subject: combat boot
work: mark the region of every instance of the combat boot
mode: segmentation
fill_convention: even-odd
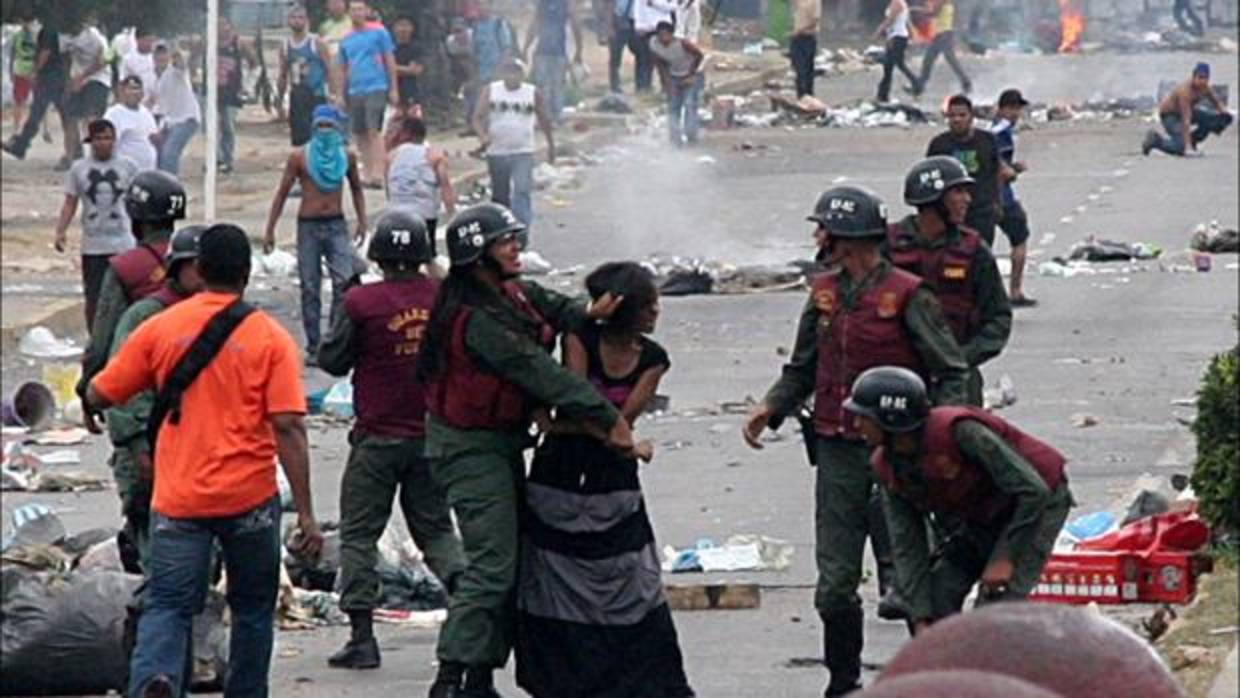
[[[820,612],[824,627],[824,662],[830,674],[829,682],[824,692],[824,698],[832,698],[845,695],[861,689],[861,655],[863,644],[863,613],[859,604],[850,607],[829,612]]]
[[[328,659],[328,665],[335,668],[368,669],[378,668],[381,664],[381,658],[377,641],[373,634],[373,622],[371,612],[367,611],[352,611],[348,613],[352,630],[351,638],[344,647]]]
[[[428,698],[464,698],[465,694],[462,682],[464,671],[464,666],[454,662],[441,662],[438,673],[428,693]]]
[[[465,689],[462,695],[466,698],[502,698],[493,685],[493,672],[492,668],[471,667],[466,670],[464,684]]]

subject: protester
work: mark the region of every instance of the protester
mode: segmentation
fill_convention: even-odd
[[[416,39],[417,24],[410,16],[402,15],[393,20],[392,33],[395,44],[394,55],[399,107],[402,118],[418,111],[422,100],[419,78],[425,71],[423,60],[423,48]]]
[[[637,34],[639,54],[637,58],[637,82],[636,89],[638,93],[651,91],[652,87],[652,78],[655,67],[650,50],[650,43],[660,22],[670,22],[675,25],[675,11],[677,7],[677,0],[633,0],[632,6],[634,25],[634,30]]]
[[[466,118],[472,125],[478,102],[482,94],[488,90],[490,85],[496,78],[498,70],[504,61],[516,57],[520,49],[516,32],[509,20],[493,11],[491,4],[495,0],[485,0],[478,7],[479,16],[474,23],[470,37],[470,44],[474,61],[473,78],[465,90]]]
[[[61,37],[62,46],[70,58],[69,82],[66,88],[65,109],[61,116],[74,125],[66,128],[66,132],[73,132],[76,136],[79,125],[102,117],[108,106],[111,88],[111,74],[106,60],[107,42],[100,30],[87,20],[79,23],[78,32],[71,37]],[[72,165],[67,155],[57,163],[56,170],[61,171],[67,170]]]
[[[216,224],[200,236],[197,265],[206,289],[149,319],[137,329],[87,391],[87,402],[94,410],[125,402],[140,391],[156,389],[165,397],[172,375],[183,372],[193,344],[201,347],[205,328],[227,321],[225,339],[178,395],[174,409],[159,423],[154,463],[149,584],[130,667],[130,696],[179,696],[186,672],[192,617],[202,605],[208,585],[213,548],[218,545],[222,551],[230,616],[229,665],[224,680],[225,695],[267,696],[280,568],[280,500],[276,480],[276,460],[283,466],[297,511],[296,553],[314,558],[323,541],[313,512],[304,417],[306,406],[295,345],[278,321],[241,300],[250,274],[250,245],[244,231],[230,224]]]
[[[341,42],[336,57],[341,87],[335,92],[346,97],[349,122],[354,135],[358,136],[365,186],[372,188],[382,188],[383,142],[379,135],[383,128],[384,116],[387,105],[397,106],[399,99],[395,70],[394,45],[390,32],[380,24],[369,22],[370,8],[364,0],[354,0],[348,4],[352,30]]]
[[[588,696],[681,698],[695,696],[686,678],[675,626],[662,589],[659,556],[640,487],[638,459],[652,458],[649,441],[637,445],[638,458],[618,453],[607,447],[602,429],[566,418],[555,420],[536,452],[524,490],[526,512],[518,587],[517,684],[537,698]],[[610,291],[624,299],[605,324],[587,323],[564,337],[563,364],[573,373],[589,381],[619,412],[631,428],[653,399],[670,364],[666,351],[646,335],[654,330],[659,312],[658,292],[651,272],[633,262],[603,264],[588,276],[584,285],[595,302]]]
[[[935,63],[941,54],[960,82],[962,92],[968,95],[972,90],[972,83],[962,67],[956,54],[954,26],[954,0],[928,0],[926,7],[932,14],[931,25],[934,36],[924,55],[918,80],[906,88],[915,96],[921,94],[928,85]]]
[[[655,36],[650,38],[649,50],[658,68],[668,101],[667,114],[669,133],[672,144],[679,148],[685,143],[692,145],[698,141],[699,121],[698,109],[705,80],[700,70],[705,57],[702,51],[688,39],[675,38],[673,23],[660,21]]]
[[[115,151],[116,129],[111,122],[99,118],[89,124],[87,142],[90,146],[88,155],[74,163],[64,177],[64,199],[55,230],[53,245],[57,252],[64,253],[67,245],[66,231],[80,207],[82,212],[81,270],[85,301],[86,327],[92,327],[96,306],[109,258],[134,246],[134,238],[130,231],[130,222],[125,210],[123,195],[131,180],[139,171],[136,163]]]
[[[994,135],[988,131],[974,127],[973,105],[970,99],[961,93],[950,97],[947,106],[947,115],[949,130],[934,137],[927,147],[926,156],[947,155],[955,158],[963,165],[975,182],[971,201],[965,223],[970,228],[980,234],[988,246],[993,246],[997,216],[999,211],[999,193],[1007,167],[1000,161],[998,144]]]
[[[20,18],[20,28],[13,34],[9,60],[12,79],[12,92],[13,104],[12,108],[13,132],[20,130],[28,113],[27,108],[34,85],[37,42],[33,16],[27,11]]]
[[[1203,62],[1196,65],[1190,79],[1178,85],[1162,99],[1159,105],[1159,118],[1167,135],[1163,136],[1153,129],[1149,130],[1142,145],[1142,153],[1147,156],[1151,150],[1159,150],[1169,155],[1184,156],[1188,148],[1197,151],[1199,144],[1212,134],[1219,135],[1232,123],[1234,117],[1210,86],[1210,65]]]
[[[225,175],[233,173],[236,136],[236,122],[238,113],[244,103],[242,95],[243,87],[243,63],[254,69],[257,65],[257,57],[251,44],[237,34],[230,19],[222,15],[218,21],[218,32],[219,44],[217,64],[218,96],[218,123],[217,168],[220,173]]]
[[[1197,37],[1204,36],[1205,25],[1195,9],[1191,0],[1174,0],[1173,9],[1173,17],[1180,30]]]
[[[844,406],[856,419],[867,444],[875,449],[870,460],[883,491],[901,595],[909,606],[915,633],[962,609],[967,595],[978,584],[977,605],[1025,599],[1035,588],[1073,503],[1063,456],[1052,447],[1028,435],[1006,421],[977,407],[930,407],[924,380],[914,372],[896,367],[872,368],[858,377]],[[927,530],[946,521],[956,522],[955,530],[938,534],[939,542],[932,547]]]
[[[154,103],[156,96],[156,75],[153,52],[156,41],[155,35],[150,30],[140,28],[135,31],[133,45],[121,57],[119,68],[119,77],[122,81],[131,76],[135,76],[139,78],[143,87],[143,103],[149,106]]]
[[[884,18],[873,34],[873,38],[885,37],[886,42],[883,61],[883,75],[878,86],[877,101],[888,102],[890,98],[890,90],[894,71],[897,67],[909,81],[914,93],[920,93],[922,89],[920,81],[906,63],[905,56],[909,41],[909,32],[910,12],[906,0],[890,0],[884,14]]]
[[[648,59],[641,48],[639,39],[634,28],[633,13],[634,4],[643,0],[613,0],[612,11],[610,15],[610,33],[608,37],[609,65],[609,88],[612,93],[622,93],[620,74],[625,48],[632,54],[634,61],[635,88],[641,84],[643,70],[641,61]],[[646,75],[647,81],[650,76],[648,71]]]
[[[409,532],[433,573],[444,582],[449,594],[456,588],[465,561],[442,488],[433,480],[425,453],[425,388],[414,379],[417,357],[436,294],[437,283],[420,270],[433,259],[429,232],[419,216],[394,208],[380,215],[366,255],[382,270],[383,281],[352,287],[345,296],[343,311],[333,317],[331,331],[318,352],[320,365],[334,376],[353,374],[355,423],[349,438],[350,450],[340,489],[341,545],[340,608],[348,614],[352,631],[349,642],[328,660],[330,666],[357,669],[378,667],[382,659],[373,632],[373,611],[379,602],[380,580],[376,571],[377,543],[390,519],[392,502],[397,493]]]
[[[535,153],[535,127],[543,131],[548,149],[548,162],[555,162],[555,144],[551,123],[542,94],[534,85],[524,81],[525,69],[520,59],[508,58],[499,69],[499,79],[491,83],[481,96],[473,119],[473,126],[486,153],[493,202],[509,207],[522,223],[526,233],[533,220],[532,200]]]
[[[455,215],[456,197],[450,177],[448,155],[440,148],[426,143],[427,129],[423,119],[412,117],[402,120],[396,146],[388,153],[386,185],[389,207],[399,209],[407,209],[422,219],[428,229],[429,243],[433,258],[436,248],[436,235],[441,209],[445,219]]]
[[[815,59],[817,54],[818,38],[821,28],[821,0],[792,0],[792,35],[789,47],[789,57],[795,76],[795,86],[797,98],[814,95],[815,69]]]
[[[308,18],[305,8],[300,5],[293,5],[288,11],[286,20],[291,34],[285,41],[279,54],[279,73],[277,81],[277,114],[284,119],[284,96],[288,94],[288,118],[291,144],[295,147],[303,145],[310,140],[312,133],[312,114],[317,107],[327,102],[331,59],[329,45],[317,35],[307,32]]]
[[[182,153],[199,128],[201,117],[200,107],[191,83],[184,57],[180,50],[161,42],[156,45],[153,54],[157,82],[155,104],[161,116],[158,161],[158,168],[178,178]]]
[[[333,61],[339,49],[340,42],[352,31],[352,21],[349,14],[347,0],[326,0],[325,7],[326,13],[324,18],[319,24],[318,34],[321,39],[326,42],[329,50],[329,55]]]
[[[343,206],[343,184],[347,178],[357,219],[355,239],[359,242],[364,238],[367,225],[366,204],[355,154],[347,149],[344,136],[343,115],[332,105],[322,105],[316,108],[313,118],[314,133],[307,145],[293,150],[288,157],[267,218],[263,247],[265,254],[274,251],[276,244],[276,227],[293,184],[299,184],[302,192],[297,215],[297,251],[302,323],[306,341],[306,364],[316,366],[321,330],[321,306],[322,264],[326,261],[332,285],[331,317],[337,313],[343,300],[344,286],[353,273],[354,250],[351,244]]]
[[[126,402],[106,410],[106,424],[113,451],[110,462],[125,522],[118,537],[118,546],[127,572],[146,575],[150,573],[150,508],[153,478],[153,463],[147,425],[155,397],[154,391],[148,390],[135,395]],[[166,275],[163,287],[132,305],[122,314],[116,326],[108,353],[109,359],[115,356],[138,326],[166,308],[202,290],[203,282],[194,261],[198,255],[198,239],[205,226],[190,226],[176,231],[171,238],[164,262]]]
[[[46,24],[39,31],[36,40],[36,53],[34,67],[33,102],[20,132],[3,142],[3,150],[20,160],[24,158],[32,140],[42,127],[49,107],[55,106],[60,116],[64,137],[62,161],[71,163],[79,146],[79,136],[75,122],[65,116],[66,66],[61,50],[62,41],[58,31]]]
[[[556,409],[557,416],[594,423],[606,436],[606,444],[623,454],[632,454],[634,446],[628,423],[589,383],[558,365],[548,353],[557,334],[587,321],[606,317],[615,311],[617,299],[609,293],[587,309],[561,295],[520,279],[521,223],[506,207],[488,202],[459,213],[447,227],[447,245],[452,269],[438,292],[418,359],[416,379],[427,386],[426,452],[433,476],[444,488],[462,537],[467,564],[451,597],[448,617],[440,631],[437,651],[439,666],[429,697],[494,696],[492,671],[506,663],[514,629],[513,599],[519,556],[519,494],[525,473],[524,455],[535,405]]]
[[[105,111],[104,118],[113,124],[116,132],[116,143],[115,148],[118,154],[131,160],[137,165],[139,172],[156,168],[160,133],[154,117],[142,102],[145,92],[141,78],[136,75],[131,75],[122,79],[120,87],[119,101]]]
[[[582,64],[582,41],[580,24],[574,3],[569,0],[537,0],[533,19],[522,49],[522,56],[528,56],[531,44],[537,41],[533,62],[534,83],[545,98],[552,123],[559,124],[562,119],[569,66],[567,34],[571,28],[575,48],[572,57],[573,64]]]
[[[1008,89],[999,95],[997,115],[991,127],[998,143],[1000,159],[1007,165],[1001,190],[1002,206],[998,222],[999,228],[1009,239],[1011,268],[1010,275],[1010,299],[1012,307],[1031,307],[1037,305],[1037,301],[1024,293],[1023,285],[1027,258],[1027,242],[1030,236],[1028,216],[1014,189],[1014,181],[1028,169],[1025,162],[1017,160],[1015,156],[1017,126],[1025,108],[1029,103],[1018,89]]]

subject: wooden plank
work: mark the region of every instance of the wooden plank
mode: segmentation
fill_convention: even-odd
[[[716,584],[668,584],[664,586],[670,609],[678,611],[756,609],[760,607],[760,588],[758,584],[748,583],[720,583]]]

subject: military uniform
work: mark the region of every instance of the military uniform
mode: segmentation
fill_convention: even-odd
[[[957,612],[990,559],[1011,559],[1015,572],[998,598],[979,598],[979,602],[1024,598],[1034,589],[1073,503],[1064,472],[1064,456],[1001,419],[976,408],[948,407],[932,409],[922,430],[921,446],[916,457],[899,456],[886,447],[874,451],[873,464],[884,486],[889,525],[895,551],[898,585],[913,618],[935,620]],[[927,536],[926,516],[941,513],[961,522],[932,555]]]
[[[981,406],[983,398],[983,381],[979,366],[998,355],[1005,347],[1011,332],[1012,312],[1007,293],[993,255],[975,231],[950,225],[945,235],[937,240],[928,240],[919,233],[916,215],[910,215],[890,228],[885,252],[895,265],[921,277],[935,294],[969,367],[966,403]]]

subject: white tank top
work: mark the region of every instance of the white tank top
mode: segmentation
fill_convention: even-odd
[[[433,167],[428,161],[428,144],[404,143],[393,150],[391,164],[388,171],[389,203],[393,206],[407,207],[425,220],[438,219],[440,201],[440,191],[438,179]]]
[[[515,90],[509,90],[502,81],[494,81],[489,88],[490,106],[488,128],[491,141],[488,151],[488,155],[506,155],[530,153],[535,152],[534,140],[536,123],[535,88],[532,84],[524,83]]]
[[[909,11],[906,6],[904,10],[899,14],[896,17],[889,27],[887,32],[888,38],[905,37],[909,37]]]

